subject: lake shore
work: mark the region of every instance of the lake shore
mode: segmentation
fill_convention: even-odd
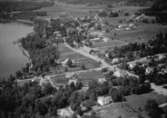
[[[7,77],[11,74],[14,74],[23,67],[25,66],[25,64],[30,62],[29,55],[26,51],[25,49],[24,51],[20,43],[18,43],[18,40],[22,38],[27,36],[27,35],[33,31],[33,30],[32,26],[25,25],[17,22],[13,22],[11,23],[0,23],[0,51],[1,55],[0,62],[0,67],[1,77]]]

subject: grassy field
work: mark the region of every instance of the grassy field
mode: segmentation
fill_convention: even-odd
[[[40,9],[40,11],[47,11],[49,17],[50,15],[52,18],[56,17],[65,13],[68,16],[75,16],[73,17],[78,16],[76,17],[80,16],[84,16],[89,15],[89,13],[91,10],[93,14],[93,11],[96,11],[103,8],[105,6],[101,5],[92,6],[84,5],[80,5],[68,4],[60,2],[55,2],[55,5],[54,6]]]
[[[97,112],[101,117],[102,118],[137,118],[137,113],[132,110],[132,109],[128,107],[126,103],[113,103],[109,105],[97,111]]]
[[[157,93],[152,92],[150,93],[139,95],[131,95],[126,97],[126,99],[129,105],[135,109],[142,108],[140,109],[144,109],[144,107],[146,103],[149,99],[153,99],[157,101],[158,104],[161,104],[167,102],[167,97],[162,95],[157,94]]]

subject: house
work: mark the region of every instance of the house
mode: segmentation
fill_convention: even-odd
[[[145,69],[145,75],[147,75],[154,72],[154,68],[148,67]]]
[[[106,80],[105,78],[104,78],[98,78],[98,83],[102,84],[107,81]]]
[[[75,61],[69,58],[65,59],[65,60],[61,62],[62,66],[67,67],[68,66],[72,66],[75,62]]]
[[[71,85],[73,83],[76,87],[77,82],[78,84],[78,79],[72,78],[73,79],[69,79],[68,84],[69,85]]]
[[[112,102],[113,101],[111,97],[112,96],[99,96],[97,99],[97,103],[102,106],[106,105]]]
[[[100,51],[97,49],[92,49],[88,52],[90,53],[88,54],[95,55]]]
[[[160,55],[156,55],[154,58],[155,61],[161,61],[165,59],[166,57],[166,55],[162,54],[158,54]]]
[[[89,39],[92,41],[101,41],[101,38],[100,37],[96,37],[96,38]]]
[[[131,70],[135,68],[136,67],[136,63],[129,63],[128,65]]]
[[[71,118],[73,116],[74,112],[71,108],[72,107],[68,107],[66,108],[58,109],[57,112],[58,115],[63,118]]]
[[[120,62],[120,59],[118,58],[113,58],[111,62],[111,64],[116,64]]]
[[[109,40],[109,38],[108,37],[104,37],[101,39],[105,42],[108,42]]]
[[[116,69],[115,70],[113,74],[115,77],[131,77],[138,78],[138,76],[134,74],[124,70]]]
[[[45,87],[46,86],[51,86],[51,85],[48,79],[45,78],[47,77],[39,77],[40,81],[39,80],[39,84],[43,90]]]
[[[73,41],[73,45],[77,48],[81,47],[80,46],[79,42],[75,41]]]

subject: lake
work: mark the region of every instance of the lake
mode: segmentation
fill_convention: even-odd
[[[14,74],[17,70],[21,69],[28,61],[28,59],[22,52],[22,51],[17,44],[14,44],[14,42],[21,38],[26,36],[29,33],[33,31],[33,27],[31,26],[26,25],[18,23],[9,23],[5,24],[0,24],[0,77],[6,77],[10,75],[10,74]]]

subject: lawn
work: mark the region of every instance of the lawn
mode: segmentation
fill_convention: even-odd
[[[154,92],[150,92],[150,93],[139,95],[131,95],[126,97],[126,99],[129,105],[135,109],[141,108],[142,109],[143,109],[146,103],[149,99],[153,99],[157,101],[159,105],[160,104],[167,102],[167,97],[166,97],[162,95],[160,95]]]
[[[104,78],[104,75],[99,71],[92,71],[88,72],[83,72],[79,74],[79,80],[85,85],[83,86],[87,86],[90,81],[93,80],[97,80],[99,78]]]
[[[132,109],[128,107],[126,103],[113,103],[109,105],[97,111],[97,112],[101,117],[102,118],[137,118],[137,113],[132,110]]]

